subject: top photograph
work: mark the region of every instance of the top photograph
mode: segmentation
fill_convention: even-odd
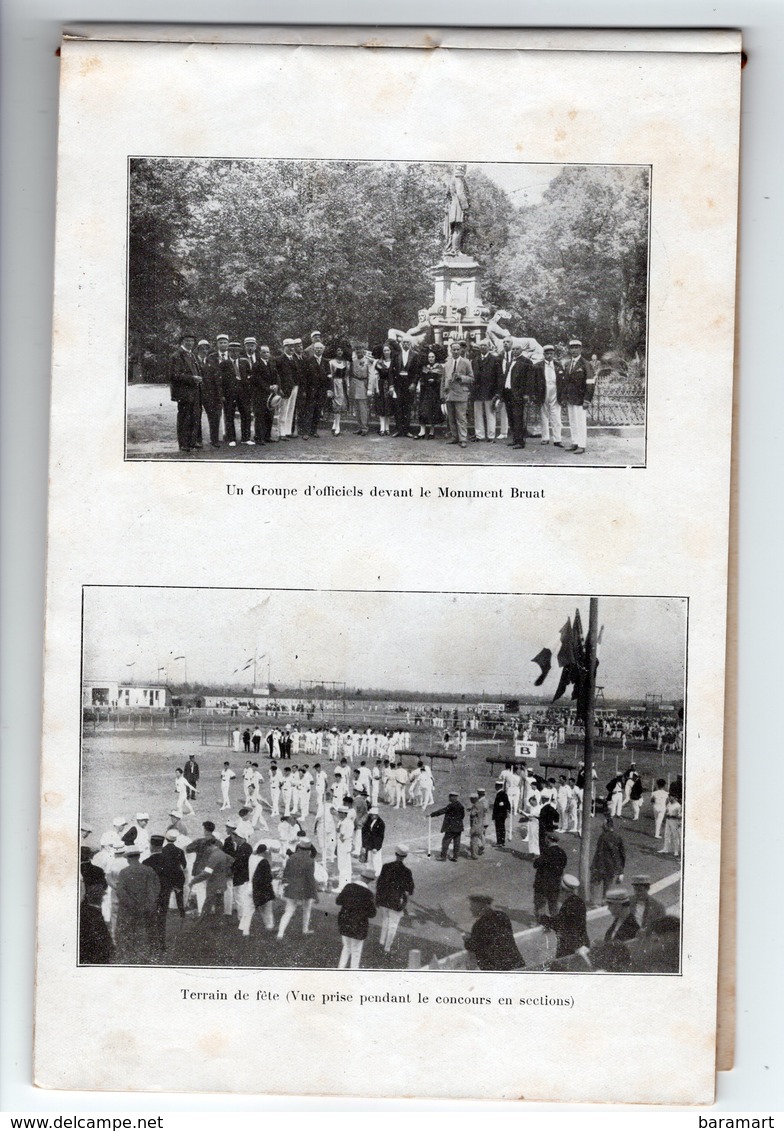
[[[646,466],[647,345],[651,167],[620,165],[131,157],[128,164],[126,459],[236,462],[609,467]]]

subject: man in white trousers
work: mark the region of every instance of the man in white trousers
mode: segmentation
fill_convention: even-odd
[[[553,446],[562,447],[561,437],[562,431],[561,406],[558,400],[558,392],[563,387],[564,371],[562,364],[555,357],[554,345],[543,346],[544,359],[534,364],[534,374],[532,388],[532,400],[539,406],[540,423],[542,435],[541,444],[548,445],[552,439]]]

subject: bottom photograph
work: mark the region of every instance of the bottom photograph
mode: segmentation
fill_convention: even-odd
[[[83,631],[78,963],[151,966],[451,970],[679,975],[681,970],[682,836],[686,783],[684,739],[688,600],[680,597],[494,593],[89,586],[83,588]]]

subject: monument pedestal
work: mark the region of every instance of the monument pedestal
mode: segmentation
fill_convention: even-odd
[[[487,311],[482,302],[480,288],[480,276],[483,268],[471,257],[461,253],[453,256],[445,255],[440,262],[430,269],[435,281],[435,301],[428,314],[436,342],[441,344],[454,338],[464,338],[476,341],[483,336],[487,323]]]

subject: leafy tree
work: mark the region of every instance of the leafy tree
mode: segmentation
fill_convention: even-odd
[[[251,332],[275,349],[286,336],[305,336],[313,329],[354,341],[381,342],[390,326],[406,329],[433,299],[431,268],[442,256],[446,166],[435,163],[260,160],[208,160],[153,158],[133,160],[130,172],[129,271],[129,336],[136,349],[151,338],[171,349],[184,322],[212,341],[220,331],[240,340]],[[483,293],[487,300],[507,306],[517,315],[514,330],[562,341],[575,332],[594,347],[632,354],[645,348],[648,179],[645,170],[569,167],[554,179],[539,204],[515,209],[507,194],[475,167],[467,175],[471,204],[464,248],[484,265]]]

